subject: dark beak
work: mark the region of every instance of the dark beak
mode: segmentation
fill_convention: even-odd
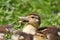
[[[19,17],[21,23],[22,22],[28,22],[28,17]]]

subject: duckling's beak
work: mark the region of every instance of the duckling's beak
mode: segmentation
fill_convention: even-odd
[[[29,22],[28,17],[19,17],[20,21],[18,22],[28,22],[28,20]]]

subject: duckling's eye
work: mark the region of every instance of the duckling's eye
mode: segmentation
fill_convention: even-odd
[[[32,17],[30,18],[34,18],[36,17]]]

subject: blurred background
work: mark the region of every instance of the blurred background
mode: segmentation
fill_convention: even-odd
[[[13,24],[14,24],[14,28],[16,29],[21,28],[17,21],[19,16],[25,16],[31,13],[32,12],[38,12],[38,13],[41,17],[41,23],[40,27],[42,27],[50,25],[54,25],[58,27],[60,26],[60,0],[0,0],[0,25]],[[22,27],[24,25],[22,22]]]

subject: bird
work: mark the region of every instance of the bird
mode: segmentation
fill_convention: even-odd
[[[58,28],[55,26],[47,26],[43,28],[39,28],[38,27],[37,32],[42,32],[46,35],[47,39],[48,40],[60,40],[60,28]]]
[[[11,25],[0,25],[0,40],[5,40],[4,37],[4,36],[10,32],[13,26]]]

